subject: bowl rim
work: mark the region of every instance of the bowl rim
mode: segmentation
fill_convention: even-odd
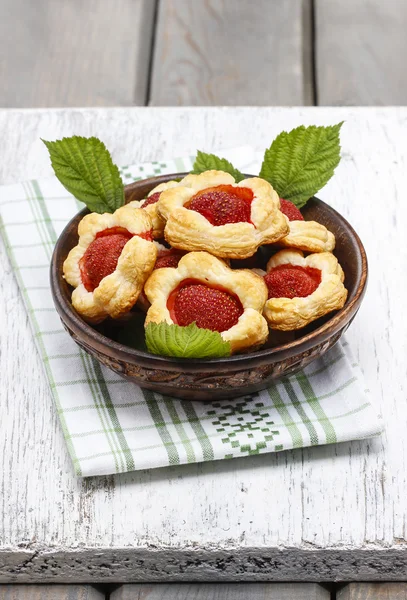
[[[276,362],[305,351],[329,339],[348,324],[356,313],[365,294],[368,275],[368,263],[365,249],[356,231],[340,213],[317,197],[312,198],[335,217],[340,219],[348,230],[359,251],[359,258],[361,262],[360,275],[354,295],[348,303],[318,328],[293,341],[273,347],[244,354],[238,354],[223,358],[205,359],[192,359],[160,356],[139,350],[115,341],[96,330],[82,319],[62,293],[60,283],[61,275],[58,271],[58,257],[65,234],[73,222],[91,212],[86,208],[76,214],[64,228],[59,236],[53,251],[50,268],[50,276],[51,290],[56,309],[64,326],[68,328],[82,343],[86,337],[84,345],[94,349],[103,347],[103,353],[113,359],[148,368],[179,371],[181,365],[185,371],[194,370],[198,367],[202,370],[213,371],[215,366],[226,368],[234,371],[242,368],[242,362],[246,368],[254,361],[256,366]],[[188,173],[173,173],[139,180],[125,186],[126,193],[139,188],[141,183],[145,185],[156,184],[184,176]]]

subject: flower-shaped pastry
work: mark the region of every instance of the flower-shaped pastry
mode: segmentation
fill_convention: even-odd
[[[343,285],[344,273],[336,258],[332,253],[326,252],[312,254],[304,258],[303,253],[297,250],[281,250],[270,259],[267,265],[267,274],[263,277],[268,288],[268,299],[265,305],[263,313],[271,328],[286,331],[300,329],[316,319],[332,311],[342,308],[347,298],[347,291]]]
[[[157,205],[158,211],[166,222],[164,233],[166,240],[174,247],[191,251],[203,250],[223,258],[246,258],[253,255],[260,245],[276,242],[288,233],[288,225],[286,217],[279,210],[280,202],[277,194],[269,183],[259,178],[246,179],[237,184],[231,175],[221,171],[212,170],[196,175],[190,174],[181,181],[178,186],[163,192]]]
[[[161,183],[152,190],[151,190],[146,198],[140,201],[135,200],[128,203],[128,205],[137,208],[143,208],[149,216],[151,220],[153,228],[153,239],[162,239],[164,235],[165,222],[158,213],[157,208],[157,203],[160,198],[162,192],[168,189],[170,189],[179,185],[179,183],[175,181],[168,181],[170,182]]]
[[[154,271],[145,284],[145,293],[151,305],[147,313],[145,324],[165,322],[182,326],[186,326],[193,322],[199,327],[219,332],[224,340],[230,342],[232,353],[248,349],[262,344],[268,339],[268,326],[261,313],[267,298],[267,288],[261,277],[247,270],[233,271],[221,260],[205,252],[191,252],[182,257],[177,268],[162,268]]]
[[[284,237],[278,241],[277,245],[281,247],[293,248],[309,252],[331,252],[335,246],[335,237],[325,226],[315,221],[305,221],[299,209],[291,202],[287,200],[281,199],[281,206],[280,210],[285,214],[289,221],[289,233]]]
[[[130,310],[136,302],[146,280],[153,270],[157,254],[157,250],[152,240],[151,221],[145,211],[127,205],[117,210],[112,214],[108,213],[102,214],[92,213],[84,217],[79,224],[78,229],[79,238],[78,245],[71,250],[63,266],[64,277],[70,285],[76,288],[72,294],[72,305],[90,323],[98,323],[108,316],[117,318]]]

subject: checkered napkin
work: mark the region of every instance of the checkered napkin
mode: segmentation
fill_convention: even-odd
[[[65,331],[53,306],[49,285],[49,264],[55,242],[66,224],[82,205],[66,192],[55,178],[39,181],[35,180],[0,188],[1,233],[22,294],[40,355],[43,361],[75,472],[79,476],[89,476],[197,462],[224,459],[364,438],[379,434],[382,428],[381,421],[371,403],[360,371],[346,343],[339,343],[324,356],[296,375],[283,379],[264,391],[230,401],[193,402],[180,400],[141,389],[136,385],[119,377],[80,349]],[[160,174],[190,170],[193,158],[187,158],[122,167],[121,172],[125,183]],[[255,154],[251,149],[242,148],[223,153],[244,172],[258,172],[253,165]]]

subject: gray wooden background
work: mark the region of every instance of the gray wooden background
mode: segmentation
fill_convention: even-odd
[[[407,105],[407,78],[405,64],[407,53],[407,0],[0,0],[0,107],[24,107],[209,105]]]

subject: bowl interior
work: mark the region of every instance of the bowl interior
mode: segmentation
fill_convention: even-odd
[[[315,220],[326,226],[336,237],[336,247],[334,253],[342,266],[345,274],[345,285],[348,290],[348,299],[343,309],[319,319],[303,329],[296,332],[274,332],[266,346],[256,352],[245,355],[237,355],[223,359],[215,359],[217,363],[229,362],[231,367],[234,362],[255,358],[270,361],[274,355],[287,355],[300,345],[302,350],[313,346],[316,340],[320,342],[339,331],[354,315],[362,299],[365,287],[367,274],[367,263],[364,248],[357,234],[346,220],[332,208],[317,198],[312,198],[302,210],[305,220]],[[154,356],[145,351],[143,327],[144,315],[137,310],[133,310],[128,317],[115,321],[109,319],[97,326],[90,326],[81,319],[71,305],[71,289],[62,276],[62,265],[69,251],[78,241],[77,228],[79,222],[88,211],[84,210],[73,218],[63,231],[56,245],[51,266],[51,285],[55,303],[62,320],[76,337],[83,340],[92,347],[96,347],[111,355],[120,355],[123,359],[136,363],[160,362],[179,367],[180,359],[174,359]],[[150,190],[160,183],[184,176],[183,172],[149,179],[131,184],[125,188],[126,202],[144,199]],[[207,363],[212,369],[214,360],[190,359],[181,363],[188,369],[198,362],[201,367]],[[273,251],[269,248],[263,246],[259,266],[263,268]]]

